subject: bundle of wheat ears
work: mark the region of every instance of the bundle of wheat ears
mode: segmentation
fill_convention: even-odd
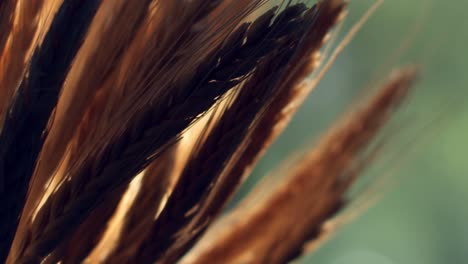
[[[239,0],[0,0],[0,263],[286,263],[314,249],[330,232],[326,225],[348,204],[347,192],[379,148],[376,137],[407,93],[416,74],[412,67],[396,71],[377,91],[326,133],[311,150],[304,150],[278,169],[279,177],[270,177],[235,208],[220,217],[226,204],[263,154],[288,123],[300,105],[322,77],[332,59],[322,54],[330,32],[344,18],[347,4],[341,0],[321,0],[314,4],[289,1]]]

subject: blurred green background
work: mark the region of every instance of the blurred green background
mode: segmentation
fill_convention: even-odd
[[[371,167],[367,173],[374,177],[384,176],[389,170],[398,184],[388,190],[383,199],[353,222],[342,229],[324,246],[312,256],[301,259],[298,263],[344,264],[393,264],[415,264],[468,263],[468,167],[467,160],[468,140],[468,109],[465,105],[468,80],[468,48],[468,1],[456,0],[448,1],[432,0],[387,0],[372,17],[340,57],[325,78],[311,95],[288,128],[258,165],[253,175],[243,187],[239,197],[246,194],[258,180],[289,154],[318,137],[362,92],[371,80],[383,80],[393,67],[415,62],[424,66],[422,77],[409,105],[401,111],[399,119],[387,133],[399,134],[391,138],[389,146],[382,155],[381,162]],[[351,27],[374,2],[369,0],[351,0],[349,7],[350,13],[341,31],[340,37]],[[386,159],[399,155],[404,162]]]

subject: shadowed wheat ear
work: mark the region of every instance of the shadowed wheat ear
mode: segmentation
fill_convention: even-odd
[[[209,199],[212,201],[226,201],[243,179],[250,174],[252,168],[258,160],[277,137],[288,123],[295,112],[299,107],[301,102],[313,88],[304,80],[308,75],[315,70],[320,63],[320,55],[319,51],[325,41],[330,28],[344,16],[346,3],[339,0],[321,1],[318,4],[318,10],[314,19],[313,25],[305,35],[287,71],[277,85],[278,86],[268,99],[249,128],[249,132],[233,154],[230,160],[226,164],[221,173],[223,180],[219,182]],[[216,203],[212,203],[216,206],[219,207]]]
[[[218,182],[225,179],[217,179],[222,170],[247,135],[250,128],[266,103],[278,87],[278,82],[286,69],[294,67],[288,62],[297,50],[298,40],[293,34],[284,40],[277,36],[285,29],[294,24],[300,25],[302,20],[307,21],[314,21],[309,25],[305,23],[304,32],[310,27],[317,27],[317,17],[321,12],[320,8],[307,9],[305,5],[294,5],[284,10],[276,19],[274,23],[270,22],[274,16],[274,8],[259,18],[249,26],[240,27],[236,35],[246,36],[246,47],[253,47],[256,41],[260,43],[261,47],[251,49],[253,53],[257,52],[270,41],[277,39],[284,42],[283,47],[261,62],[254,74],[241,86],[239,91],[220,116],[209,133],[203,136],[193,153],[160,215],[151,223],[151,218],[147,221],[141,221],[139,227],[133,229],[122,243],[122,248],[116,250],[116,254],[110,260],[111,262],[124,259],[133,258],[130,262],[148,262],[154,259],[166,263],[170,263],[190,246],[215,216],[230,195],[225,193],[225,199],[219,199],[211,205],[208,201],[212,189],[216,189]],[[267,32],[267,39],[252,39],[258,32]],[[317,36],[317,42],[321,43],[323,36]],[[329,20],[334,21],[333,15]],[[131,246],[127,241],[132,241]],[[211,210],[206,211],[209,206]]]
[[[0,51],[2,51],[7,40],[12,27],[13,27],[14,11],[15,6],[13,0],[8,0],[0,2]]]
[[[0,151],[0,197],[2,204],[0,216],[0,225],[4,228],[0,229],[0,262],[6,258],[18,221],[19,215],[22,210],[29,182],[46,134],[48,121],[52,111],[56,105],[59,93],[70,64],[81,43],[82,39],[99,1],[72,1],[63,3],[41,45],[34,51],[29,64],[29,68],[24,75],[10,104],[0,135],[0,143],[2,147]],[[64,39],[59,45],[56,39]]]
[[[395,109],[406,96],[416,75],[415,68],[409,68],[395,73],[389,81],[357,112],[349,116],[328,132],[311,151],[305,153],[294,163],[281,170],[285,175],[276,179],[280,181],[274,187],[270,184],[262,184],[236,209],[209,232],[191,252],[183,259],[182,263],[285,263],[299,255],[305,243],[319,238],[323,224],[338,212],[346,202],[345,194],[356,178],[367,165],[367,162],[374,151],[370,150],[375,137],[391,116]]]
[[[0,2],[0,96],[0,122],[3,122],[9,101],[12,97],[24,72],[24,69],[30,56],[30,51],[33,47],[34,40],[37,33],[40,21],[39,18],[41,9],[43,4],[43,0],[35,1],[29,1],[23,0],[17,1],[8,0]]]
[[[200,240],[263,153],[283,129],[334,59],[330,59],[315,79],[306,79],[321,63],[320,50],[327,39],[327,34],[345,14],[346,4],[343,0],[319,0],[312,6],[297,1],[251,0],[193,0],[189,1],[145,0],[140,1],[60,0],[49,1],[5,0],[0,2],[0,128],[0,262],[19,263],[176,263],[195,246],[182,263],[283,263],[297,256],[308,240],[317,241],[323,223],[343,207],[345,192],[374,155],[373,138],[390,116],[393,108],[403,98],[414,76],[413,69],[401,71],[358,112],[329,132],[313,151],[303,154],[278,183],[253,194],[227,219],[236,220],[236,224],[218,224],[216,238],[209,234]]]
[[[77,261],[82,262],[86,257],[88,261],[93,261],[94,258],[101,258],[101,256],[107,256],[111,250],[115,247],[115,241],[121,239],[126,242],[126,237],[119,237],[123,234],[127,234],[127,230],[133,229],[136,224],[148,217],[153,218],[156,214],[158,209],[158,205],[162,202],[166,193],[174,183],[173,171],[176,164],[176,156],[177,144],[166,149],[162,154],[139,175],[135,178],[132,184],[138,187],[128,187],[124,185],[116,189],[107,200],[97,207],[80,226],[68,240],[66,243],[61,243],[48,259],[49,263],[55,263],[59,261],[66,263]],[[86,232],[86,230],[95,230],[95,232]],[[94,251],[99,250],[94,255],[90,255]],[[131,207],[128,210],[129,202]]]
[[[252,48],[242,42],[243,38],[233,37],[227,40],[218,51],[214,53],[198,66],[194,74],[188,79],[184,78],[174,81],[172,85],[172,91],[165,94],[156,101],[152,102],[148,109],[138,110],[131,121],[124,122],[125,127],[104,142],[99,142],[92,152],[70,169],[69,176],[58,188],[56,193],[52,194],[43,205],[32,223],[32,227],[24,240],[24,252],[18,260],[21,262],[37,259],[44,256],[57,245],[61,238],[67,235],[81,223],[92,209],[100,203],[107,194],[118,186],[127,182],[153,160],[167,144],[176,139],[202,113],[210,108],[219,97],[246,77],[261,59],[280,46],[281,42],[271,41],[268,46],[262,45],[263,49],[253,52]],[[284,37],[298,34],[297,29],[288,31],[280,31],[275,37],[279,39]]]
[[[105,80],[118,63],[134,37],[137,30],[145,18],[150,0],[136,1],[128,1],[118,0],[116,1],[104,1],[97,12],[95,18],[90,26],[89,32],[71,68],[58,103],[55,115],[53,119],[54,125],[51,129],[40,156],[40,162],[37,167],[32,180],[32,185],[25,208],[25,212],[31,212],[31,207],[36,206],[45,185],[61,161],[69,142],[80,123],[83,115],[97,90],[101,88]],[[107,49],[99,49],[105,43]]]
[[[89,106],[93,103],[97,93],[101,94],[105,87],[104,83],[109,79],[122,60],[133,40],[143,34],[150,18],[148,7],[152,1],[148,0],[140,1],[118,1],[104,1],[100,6],[90,26],[89,31],[80,50],[77,54],[63,87],[61,96],[52,119],[53,125],[39,157],[40,161],[36,168],[31,182],[31,186],[19,226],[19,235],[24,232],[26,221],[32,215],[42,199],[46,197],[63,178],[58,168],[63,165],[65,159],[73,161],[73,155],[68,155],[74,152],[73,146],[69,146],[71,141],[75,144],[83,144],[76,141],[76,131],[82,124],[83,116],[88,110]],[[44,193],[44,188],[49,191]]]
[[[117,80],[125,79],[117,75],[125,75],[125,71],[134,66],[133,58],[142,58],[142,54],[137,52],[142,50],[141,46],[150,39],[148,32],[158,24],[155,17],[161,13],[154,9],[164,9],[151,7],[156,2],[152,0],[134,1],[104,1],[96,15],[96,19],[91,26],[89,34],[71,70],[64,88],[64,92],[57,107],[57,113],[54,119],[56,124],[52,129],[41,156],[41,161],[35,173],[34,183],[35,189],[31,190],[31,201],[37,200],[38,193],[42,189],[50,174],[54,172],[72,137],[89,105],[93,100],[96,90],[108,90],[115,87]],[[205,13],[216,7],[220,1],[212,1],[205,5]],[[199,1],[193,1],[192,5],[198,5],[192,8],[203,12],[202,8],[203,3]],[[119,65],[127,65],[116,71]],[[57,177],[53,181],[58,182],[61,178]],[[92,122],[88,126],[93,126]],[[169,5],[164,3],[157,4]]]

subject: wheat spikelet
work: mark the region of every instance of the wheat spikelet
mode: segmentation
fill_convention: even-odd
[[[365,105],[361,110],[340,123],[325,136],[311,152],[303,155],[297,162],[284,172],[288,171],[285,179],[276,187],[259,186],[258,193],[270,190],[270,194],[261,194],[265,197],[260,198],[255,194],[224,220],[225,224],[206,237],[206,242],[200,243],[200,247],[187,256],[183,263],[249,263],[284,263],[298,255],[305,242],[317,237],[324,222],[332,216],[341,208],[345,201],[344,195],[364,165],[360,163],[366,160],[366,152],[377,133],[387,121],[394,109],[405,97],[415,76],[414,68],[410,68],[399,72],[374,96]]]

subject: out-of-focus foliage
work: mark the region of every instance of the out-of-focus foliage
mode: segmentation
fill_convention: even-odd
[[[358,219],[340,230],[332,240],[312,256],[302,259],[299,263],[346,264],[390,264],[394,263],[417,264],[465,263],[468,258],[468,205],[468,166],[466,161],[468,156],[468,109],[465,102],[468,97],[468,52],[466,47],[468,42],[468,2],[459,0],[446,1],[426,0],[411,1],[403,0],[387,0],[353,41],[310,97],[286,131],[257,167],[253,176],[243,187],[242,193],[247,192],[259,178],[270,170],[289,153],[312,141],[359,96],[363,95],[370,81],[383,78],[393,66],[413,62],[423,65],[422,77],[408,107],[404,108],[399,118],[386,133],[391,136],[389,145],[381,155],[380,161],[367,172],[373,177],[393,174],[393,183],[382,200]],[[350,14],[343,27],[341,35],[353,24],[374,1],[368,0],[350,0]]]

